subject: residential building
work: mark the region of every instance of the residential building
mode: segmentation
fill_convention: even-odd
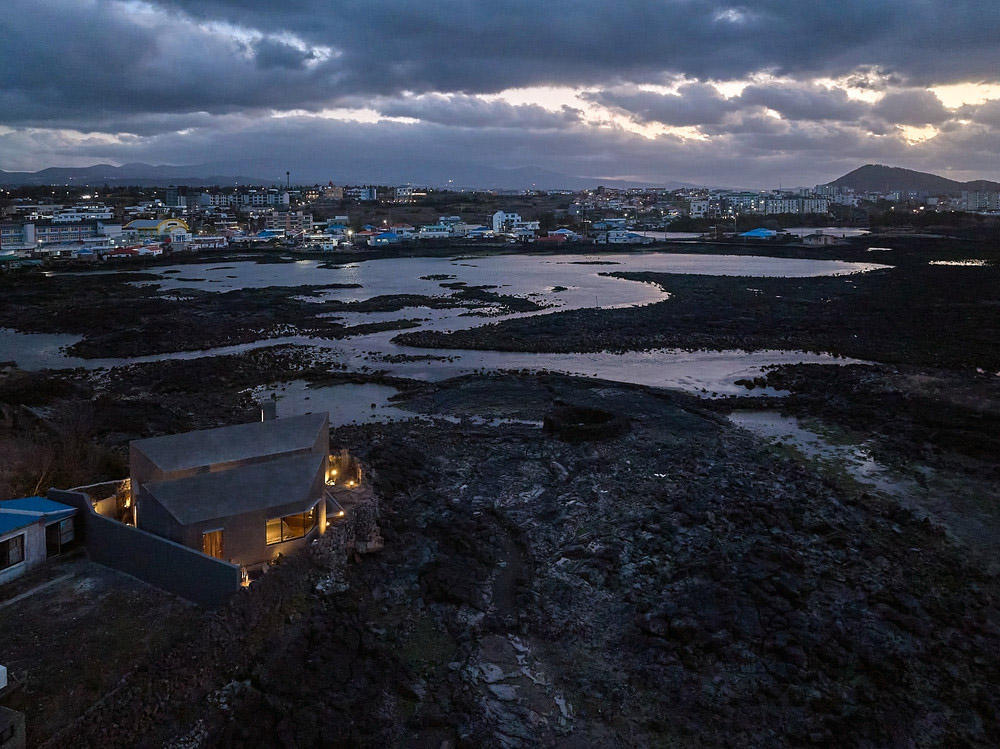
[[[994,191],[985,191],[978,190],[974,191],[962,191],[962,203],[965,211],[996,211],[1000,210],[1000,192]]]
[[[415,198],[414,193],[414,188],[408,184],[404,186],[397,186],[394,191],[394,202],[399,203],[408,203],[413,202]]]
[[[104,238],[121,236],[122,226],[101,221],[71,222],[56,223],[49,221],[13,221],[0,223],[0,248],[4,251],[35,251],[44,245],[88,242]]]
[[[422,226],[416,236],[417,239],[427,239],[448,238],[452,236],[451,229],[446,225],[440,224]]]
[[[706,199],[698,199],[696,200],[691,200],[688,205],[688,215],[692,218],[707,218],[710,214],[710,200]]]
[[[821,231],[816,232],[802,237],[802,244],[809,246],[828,246],[838,244],[839,242],[838,238],[832,235],[825,234]]]
[[[504,234],[516,238],[527,238],[534,237],[540,227],[539,221],[529,221],[523,220],[519,214],[499,210],[492,215],[493,230],[495,234]]]
[[[266,217],[265,226],[268,231],[284,231],[287,236],[313,232],[313,217],[312,213],[301,211],[275,211]]]
[[[39,497],[0,501],[0,584],[20,576],[60,553],[75,540],[74,523],[76,508]]]
[[[267,190],[242,190],[230,193],[214,193],[202,192],[199,197],[199,202],[202,206],[225,207],[255,208],[271,207],[281,209],[290,206],[290,196],[288,191],[282,191],[275,189]]]
[[[376,234],[369,238],[369,246],[383,246],[400,243],[401,239],[400,236],[394,232],[389,231]]]
[[[102,204],[79,204],[70,208],[64,208],[53,211],[51,219],[52,223],[66,223],[86,221],[105,220],[111,220],[114,215],[112,209]]]
[[[498,210],[493,214],[492,219],[493,231],[496,233],[505,233],[514,223],[518,223],[522,221],[521,216],[516,213],[508,213],[502,210]]]
[[[249,570],[258,568],[279,555],[303,546],[325,531],[327,520],[327,485],[336,471],[330,458],[328,413],[276,419],[136,441],[130,445],[131,490],[134,498],[136,527]]]
[[[344,193],[345,198],[362,202],[370,202],[378,200],[378,189],[374,186],[364,186],[360,187],[353,187],[345,188]]]
[[[624,229],[613,229],[597,236],[595,240],[597,244],[648,244],[653,242],[653,239]]]
[[[196,193],[186,186],[171,186],[166,189],[164,202],[167,207],[176,208],[196,208],[200,203],[200,195]]]

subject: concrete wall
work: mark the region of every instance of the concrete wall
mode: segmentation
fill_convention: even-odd
[[[142,484],[160,480],[165,476],[150,459],[146,457],[144,453],[133,444],[130,447],[130,474],[133,490],[137,492]]]
[[[46,558],[45,526],[43,522],[36,521],[31,525],[0,535],[0,542],[16,537],[23,534],[25,538],[24,543],[24,561],[0,571],[0,585],[22,575],[34,567],[44,562]]]
[[[5,707],[0,707],[0,733],[12,726],[14,730],[13,736],[7,742],[2,745],[4,749],[24,749],[26,746],[26,730],[24,714]]]
[[[140,528],[156,535],[185,545],[189,545],[184,533],[184,528],[169,511],[164,508],[148,491],[143,485],[139,485],[136,501],[136,525]],[[200,543],[196,548],[200,550]]]
[[[240,567],[213,558],[169,540],[101,516],[94,512],[89,497],[79,492],[50,489],[47,498],[78,508],[76,531],[93,561],[134,576],[150,584],[203,606],[212,607],[222,604],[239,589],[242,577]]]

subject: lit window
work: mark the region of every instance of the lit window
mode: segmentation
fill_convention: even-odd
[[[306,512],[277,518],[268,519],[266,525],[266,544],[272,544],[302,538],[314,529],[317,524],[317,509],[315,506]]]

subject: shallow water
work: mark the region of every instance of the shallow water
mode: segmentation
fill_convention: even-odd
[[[844,470],[856,480],[890,494],[897,495],[909,490],[911,482],[903,482],[892,474],[889,469],[874,459],[864,444],[836,444],[826,439],[818,433],[805,427],[794,417],[782,415],[775,411],[734,411],[729,417],[730,421],[763,438],[791,446],[809,459],[834,465]]]
[[[262,386],[251,391],[256,400],[265,400],[273,397],[278,401],[278,416],[285,416],[325,412],[329,413],[331,427],[355,423],[359,424],[416,418],[416,413],[406,411],[391,404],[388,400],[398,393],[397,389],[388,385],[351,383],[311,388],[303,379],[278,383],[274,386]]]
[[[232,263],[222,268],[214,263],[158,268],[160,288],[172,290],[194,288],[215,291],[272,286],[296,286],[359,282],[363,288],[324,290],[322,298],[352,301],[388,294],[452,295],[441,283],[464,282],[470,286],[488,285],[493,292],[528,297],[550,306],[534,312],[489,316],[469,315],[464,308],[438,310],[415,306],[394,312],[336,312],[329,315],[349,325],[400,319],[420,319],[421,329],[460,330],[500,320],[580,308],[628,307],[653,303],[669,296],[656,285],[608,277],[600,274],[624,270],[713,275],[800,277],[856,273],[886,266],[831,261],[689,254],[631,253],[611,255],[510,255],[469,259],[409,258],[366,261],[330,269],[311,259],[283,264]],[[14,360],[25,369],[84,367],[88,369],[109,368],[123,364],[233,354],[285,343],[317,347],[352,371],[380,371],[412,379],[438,380],[479,370],[547,370],[652,386],[680,388],[705,395],[745,392],[732,381],[758,375],[764,366],[781,363],[834,361],[834,357],[797,352],[767,351],[753,353],[663,350],[624,353],[552,354],[424,349],[399,346],[390,341],[398,331],[386,331],[337,340],[290,336],[218,348],[130,358],[84,359],[66,356],[62,349],[81,339],[73,335],[28,335],[0,329],[0,360]],[[385,358],[397,356],[432,356],[430,360],[386,362]],[[202,278],[206,281],[181,281],[174,271],[182,271],[184,278]],[[436,275],[455,276],[444,281],[424,278]],[[762,395],[777,395],[767,389],[753,392]]]

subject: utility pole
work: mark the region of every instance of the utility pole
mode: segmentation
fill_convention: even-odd
[[[290,172],[286,170],[286,191],[290,189]]]

